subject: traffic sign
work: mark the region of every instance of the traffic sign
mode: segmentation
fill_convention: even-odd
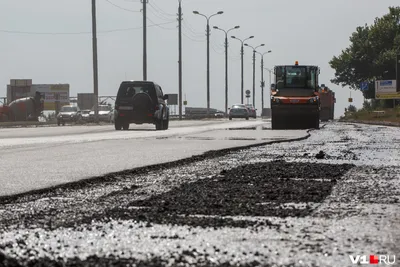
[[[362,82],[360,85],[361,92],[362,91],[364,91],[368,90],[368,82]]]

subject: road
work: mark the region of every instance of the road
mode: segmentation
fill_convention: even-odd
[[[131,131],[115,131],[112,125],[100,126],[75,126],[57,127],[17,128],[0,129],[1,164],[0,175],[0,196],[16,194],[71,182],[75,182],[84,179],[144,166],[158,164],[181,159],[201,154],[208,151],[255,144],[279,140],[284,140],[300,138],[307,136],[307,132],[302,130],[286,131],[269,131],[270,122],[260,120],[238,120],[232,121],[219,120],[215,121],[171,121],[170,129],[166,131],[155,131],[154,125],[131,125]]]
[[[385,255],[397,267],[400,250],[400,163],[400,149],[399,128],[336,123],[330,123],[318,131],[312,131],[310,137],[301,141],[265,145],[233,151],[215,152],[170,164],[154,166],[143,169],[108,175],[101,178],[38,193],[0,200],[0,266],[131,266],[265,266],[283,267],[312,266],[352,267],[351,257],[377,255]],[[239,122],[240,125],[248,125],[261,122]],[[258,130],[241,130],[250,133]],[[208,132],[206,137],[211,137],[213,132]],[[209,138],[201,141],[207,143]]]
[[[0,199],[0,265],[9,266],[241,266],[307,267],[322,266],[331,267],[355,266],[350,259],[365,255],[383,255],[398,267],[400,251],[400,149],[399,128],[336,123],[329,123],[322,130],[310,132],[310,137],[301,141],[270,144],[234,151],[216,152],[170,164],[105,176],[100,179],[19,197]]]

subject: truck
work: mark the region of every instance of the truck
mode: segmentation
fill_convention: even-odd
[[[38,121],[40,116],[44,109],[43,95],[37,91],[34,97],[30,97],[20,98],[13,101],[7,105],[0,106],[0,121],[6,122],[15,121]]]
[[[334,109],[336,101],[335,94],[332,90],[323,84],[321,85],[320,94],[321,109],[320,114],[320,120],[324,122],[335,119],[334,118]]]
[[[271,84],[271,121],[272,129],[308,129],[312,128],[319,129],[320,121],[320,96],[318,81],[320,70],[319,66],[309,65],[300,65],[296,60],[294,65],[278,65],[274,67],[275,84]]]

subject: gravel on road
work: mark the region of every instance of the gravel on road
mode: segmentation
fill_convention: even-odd
[[[118,173],[31,194],[0,199],[0,266],[308,266],[352,266],[349,256],[377,254],[400,255],[400,184],[400,149],[399,128],[337,123],[330,123],[320,130],[311,132],[310,138],[302,141],[267,145],[232,151],[212,152],[178,162]]]

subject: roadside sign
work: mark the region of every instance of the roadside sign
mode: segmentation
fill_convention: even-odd
[[[168,94],[168,101],[167,99],[168,105],[177,105],[178,103],[178,94]]]
[[[187,101],[185,101],[187,100],[183,101],[183,105],[187,105]]]
[[[368,82],[362,82],[360,85],[361,92],[362,91],[364,91],[368,90]]]
[[[397,88],[397,90],[395,91],[400,92],[400,54],[398,54],[397,57],[396,72]]]
[[[353,102],[353,98],[348,98],[348,102],[351,102],[349,103]]]
[[[400,99],[400,93],[397,89],[396,80],[378,80],[377,82],[376,80],[375,93],[375,99]]]
[[[247,96],[250,96],[251,92],[250,90],[246,90],[245,92]]]

